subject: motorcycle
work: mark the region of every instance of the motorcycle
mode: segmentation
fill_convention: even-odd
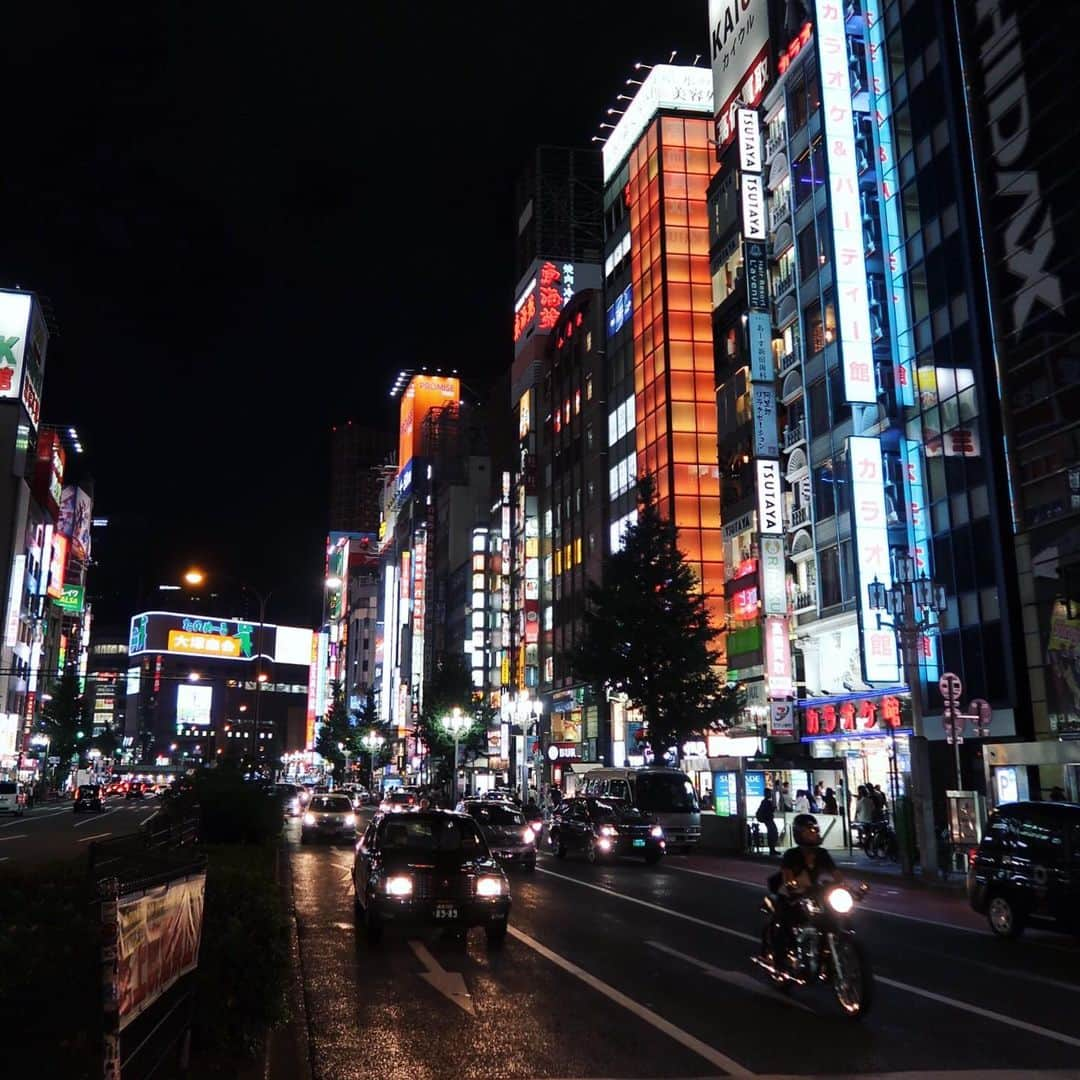
[[[762,932],[761,952],[751,960],[766,971],[775,985],[785,991],[819,982],[830,985],[844,1013],[851,1018],[861,1018],[870,1010],[874,995],[874,980],[869,956],[863,944],[856,939],[849,920],[857,900],[862,900],[870,889],[866,883],[854,888],[840,884],[826,883],[790,901],[781,897],[771,881],[772,892],[763,899],[761,910],[767,917]],[[785,942],[778,905],[792,902],[798,910],[792,911]]]

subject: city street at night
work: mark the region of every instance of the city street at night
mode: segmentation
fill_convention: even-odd
[[[478,930],[463,944],[438,934],[391,934],[372,947],[353,921],[350,847],[293,847],[291,854],[312,1075],[319,1080],[370,1077],[657,1077],[908,1074],[1035,1075],[1044,1069],[1076,1077],[1080,1038],[1080,944],[1067,937],[1038,933],[1008,944],[993,938],[962,897],[888,884],[878,885],[855,920],[874,962],[878,994],[871,1014],[859,1023],[844,1018],[825,989],[779,994],[749,962],[758,942],[760,889],[721,873],[709,856],[672,856],[653,869],[632,861],[604,867],[543,856],[534,874],[512,876],[513,901],[510,935],[503,949],[492,952]],[[738,863],[748,879],[763,867]]]
[[[127,801],[119,797],[106,799],[103,812],[73,813],[71,802],[48,803],[28,810],[23,816],[0,818],[0,863],[10,867],[28,867],[53,862],[64,862],[86,857],[88,845],[94,841],[114,838],[134,833],[156,812],[156,803],[147,801]]]

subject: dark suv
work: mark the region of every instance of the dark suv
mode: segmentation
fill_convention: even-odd
[[[968,873],[968,893],[972,909],[986,916],[992,932],[1004,937],[1016,937],[1028,922],[1080,933],[1080,805],[1048,802],[1020,802],[1002,805],[991,814],[983,840],[971,858]]]
[[[76,791],[73,807],[73,813],[92,810],[102,813],[104,809],[103,798],[103,788],[99,785],[85,784],[79,786]]]

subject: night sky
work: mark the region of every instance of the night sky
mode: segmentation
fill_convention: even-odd
[[[144,513],[152,524],[145,579],[169,582],[191,561],[274,592],[269,619],[313,624],[319,617],[322,539],[326,531],[329,425],[340,419],[392,424],[388,391],[393,372],[406,365],[450,366],[478,376],[510,366],[513,277],[512,183],[535,144],[587,145],[635,62],[689,61],[708,46],[706,0],[579,0],[575,2],[360,3],[173,3],[117,5],[23,5],[6,35],[0,284],[33,289],[48,301],[57,331],[47,357],[43,419],[79,427],[96,484],[96,513]]]

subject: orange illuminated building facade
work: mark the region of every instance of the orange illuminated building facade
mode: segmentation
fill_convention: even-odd
[[[412,376],[402,394],[400,406],[398,466],[400,472],[415,456],[422,456],[422,443],[423,421],[433,409],[456,405],[460,398],[460,380],[455,376],[419,374]]]
[[[712,320],[706,192],[712,169],[709,146],[710,117],[659,116],[652,121],[627,157],[623,194],[629,223],[629,274],[632,303],[632,342],[636,472],[655,477],[662,512],[677,525],[679,546],[700,580],[714,625],[724,621],[724,589]]]

